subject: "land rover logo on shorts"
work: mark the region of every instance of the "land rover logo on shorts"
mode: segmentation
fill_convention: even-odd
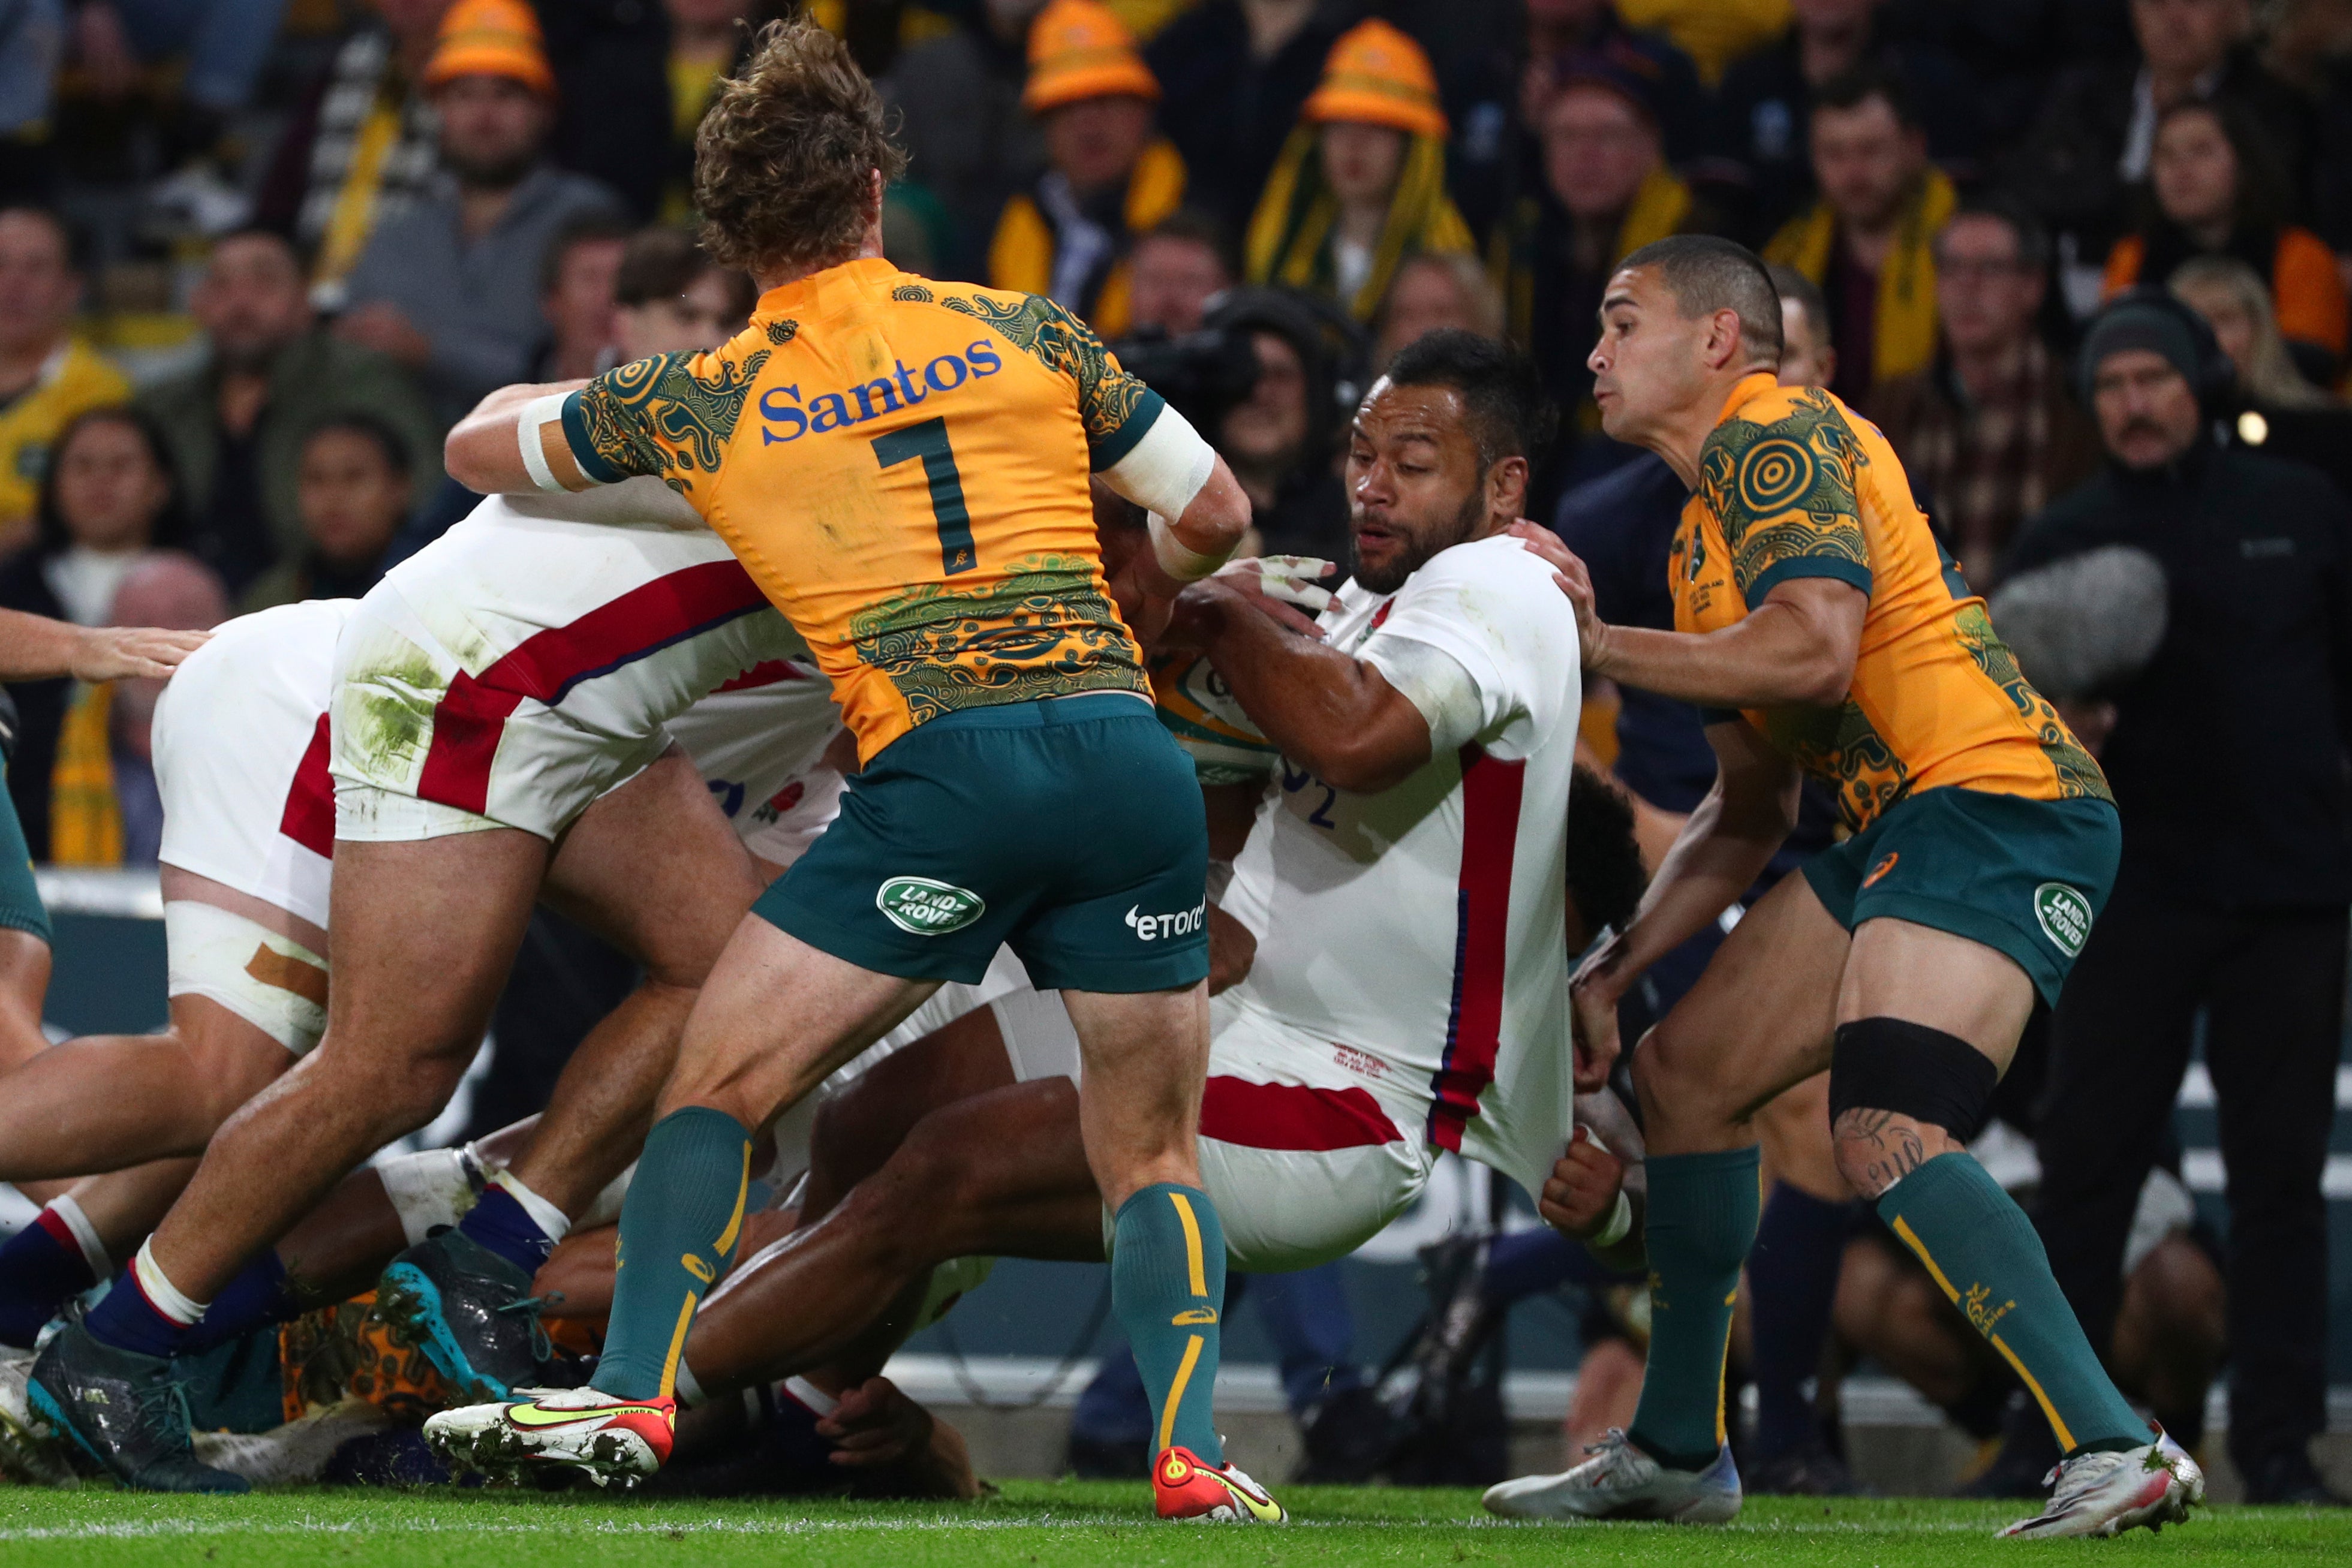
[[[2094,919],[2088,902],[2082,894],[2068,886],[2054,882],[2040,884],[2033,894],[2034,911],[2043,933],[2070,958],[2079,956]]]
[[[877,906],[892,923],[915,935],[932,936],[950,933],[970,925],[984,913],[984,901],[971,891],[931,879],[914,876],[898,876],[885,881],[877,893]]]

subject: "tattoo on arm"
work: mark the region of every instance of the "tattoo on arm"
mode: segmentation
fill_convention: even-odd
[[[1843,1112],[1832,1126],[1839,1166],[1864,1198],[1874,1200],[1930,1157],[1917,1125],[1911,1118],[1888,1111],[1856,1108]]]

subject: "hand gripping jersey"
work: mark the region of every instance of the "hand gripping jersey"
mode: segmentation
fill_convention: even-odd
[[[496,822],[552,838],[590,803],[649,764],[669,742],[664,727],[726,682],[807,653],[728,549],[659,486],[648,482],[592,496],[492,497],[418,554],[397,566],[362,601],[338,647],[331,766],[338,783],[341,836],[412,838]],[[427,810],[398,810],[400,796],[425,804]]]
[[[2110,799],[2104,775],[2048,704],[2027,682],[1916,506],[1898,459],[1880,432],[1822,388],[1783,388],[1763,371],[1740,381],[1701,453],[1698,485],[1685,506],[1668,559],[1677,631],[1706,633],[1737,623],[1780,582],[1813,575],[1846,581],[1870,596],[1851,689],[1842,707],[1791,706],[1747,712],[1746,718],[1808,773],[1837,789],[1846,826],[1858,832],[1896,801],[1924,789],[1953,786],[2036,800]]]
[[[1251,974],[1218,1001],[1231,1009],[1213,1038],[1203,1136],[1238,1141],[1219,1124],[1220,1078],[1299,1085],[1342,1097],[1368,1094],[1390,1122],[1437,1146],[1474,1156],[1538,1191],[1574,1124],[1568,1072],[1565,831],[1581,686],[1573,612],[1541,562],[1508,537],[1456,546],[1435,556],[1393,594],[1376,594],[1351,581],[1320,619],[1332,646],[1390,672],[1436,652],[1460,665],[1479,708],[1467,742],[1441,751],[1403,783],[1373,796],[1344,792],[1286,763],[1239,858],[1223,906],[1258,936]]]
[[[690,503],[804,637],[834,685],[864,761],[911,728],[946,712],[1091,691],[1147,692],[1139,652],[1112,605],[1101,573],[1087,473],[1110,467],[1139,444],[1163,409],[1160,399],[1120,369],[1086,326],[1047,299],[922,280],[872,258],[833,267],[763,295],[746,331],[709,354],[661,356],[612,370],[564,401],[562,429],[583,474],[599,483],[657,475]]]

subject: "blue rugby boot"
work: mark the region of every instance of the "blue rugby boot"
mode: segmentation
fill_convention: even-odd
[[[99,1342],[77,1321],[58,1333],[35,1359],[26,1394],[28,1411],[64,1436],[69,1452],[94,1469],[102,1469],[131,1490],[189,1493],[245,1493],[250,1485],[243,1477],[201,1464],[194,1456],[185,1385],[173,1376],[169,1360],[116,1348]]]
[[[399,1342],[423,1353],[453,1390],[457,1404],[499,1403],[513,1397],[516,1388],[540,1386],[551,1349],[538,1315],[543,1301],[530,1294],[531,1277],[456,1228],[440,1228],[386,1267],[377,1285],[376,1311]]]

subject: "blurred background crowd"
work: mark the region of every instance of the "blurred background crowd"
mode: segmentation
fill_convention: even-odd
[[[2297,502],[2343,542],[2352,423],[2343,402],[2352,324],[2352,0],[809,0],[886,91],[911,163],[885,201],[888,255],[908,270],[1049,295],[1079,313],[1214,440],[1253,498],[1258,549],[1347,559],[1347,507],[1334,461],[1352,403],[1398,347],[1439,326],[1510,339],[1535,356],[1564,417],[1530,506],[1590,559],[1611,620],[1658,620],[1678,484],[1599,429],[1585,367],[1603,283],[1622,255],[1675,232],[1734,236],[1773,261],[1791,318],[1790,377],[1826,384],[1887,432],[1965,584],[1990,594],[2010,571],[2106,541],[2102,517],[2162,513],[2177,534],[2142,540],[2176,580],[2158,677],[2064,694],[2114,772],[2143,865],[2101,988],[2012,1082],[2017,1180],[2032,1183],[2043,1096],[2128,1068],[2134,1041],[2158,1040],[2155,1101],[2070,1167],[2062,1276],[2176,1430],[2195,1436],[2217,1367],[2242,1369],[2232,1449],[2257,1495],[2324,1497],[2306,1454],[2327,1375],[2326,1164],[2352,892],[2338,717],[2352,642],[2338,550],[2320,624],[2195,567],[2199,528],[2246,510],[2246,452],[2317,470]],[[302,597],[357,595],[470,507],[439,467],[442,432],[488,390],[717,342],[752,309],[750,280],[707,265],[691,240],[694,130],[766,0],[0,0],[0,604],[78,621],[194,627]],[[1853,1209],[1784,1176],[1758,1268],[1835,1249],[1832,1269],[1790,1277],[1755,1322],[1759,1445],[1794,1490],[1836,1490],[1833,1369],[1871,1356],[1989,1440],[2011,1428],[2009,1485],[2041,1465],[2015,1385]],[[144,724],[153,692],[59,682],[21,685],[9,783],[37,859],[69,865],[152,865],[161,827]],[[509,996],[473,1122],[487,1130],[536,1109],[562,1055],[629,982],[625,966],[583,934],[542,916]],[[1394,1458],[1328,1284],[1258,1284],[1314,1458],[1334,1476]],[[1602,688],[1585,716],[1591,757],[1633,795],[1654,849],[1705,792],[1714,765],[1687,709]],[[1441,1310],[1413,1355],[1461,1384],[1507,1301],[1569,1278],[1557,1255],[1480,1242],[1432,1262]],[[2196,1217],[2168,1119],[2196,1037],[2221,1096],[2234,1249]],[[2242,765],[2197,747],[2204,705],[2242,702],[2211,651],[2273,638],[2288,692]],[[1590,1281],[1594,1307],[1575,1425],[1595,1434],[1640,1380],[1639,1293]],[[2135,288],[2183,308],[2106,347],[2155,353],[2189,391],[2185,431],[2156,385],[2112,388],[2081,340],[2103,303]],[[1123,1453],[1134,1406],[1110,1380],[1082,1404],[1072,1452]],[[2285,811],[2294,831],[2218,843],[2214,824]],[[1467,1440],[1431,1447],[1430,1479],[1486,1464]],[[1705,959],[1701,950],[1628,1005],[1656,1010]],[[2232,561],[2284,559],[2294,541],[2232,535]],[[2184,602],[2184,573],[2223,597]]]

